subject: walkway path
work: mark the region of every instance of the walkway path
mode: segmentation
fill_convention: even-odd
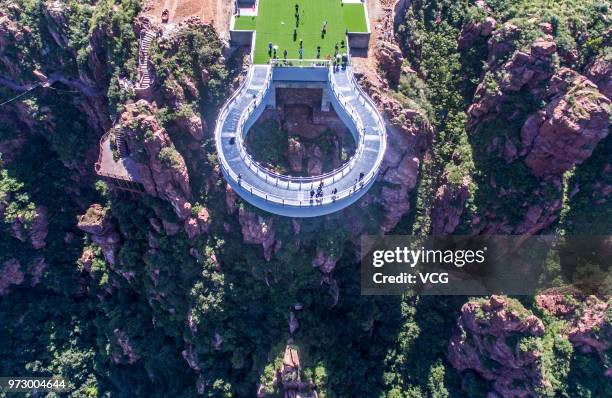
[[[313,177],[290,177],[277,174],[254,161],[245,149],[244,139],[247,132],[244,127],[252,124],[263,111],[272,83],[274,69],[268,65],[253,65],[241,88],[229,100],[219,114],[215,134],[218,154],[224,175],[234,190],[245,200],[257,207],[276,214],[294,217],[313,217],[335,212],[352,204],[363,195],[374,182],[379,171],[386,147],[386,133],[382,117],[368,96],[357,85],[350,68],[334,71],[329,68],[327,85],[335,110],[354,125],[348,128],[353,130],[358,143],[355,155],[342,167],[324,175]],[[311,197],[311,190],[317,191],[322,181],[322,198]]]
[[[150,30],[146,30],[141,36],[139,43],[138,72],[138,80],[136,86],[136,92],[144,91],[150,88],[153,82],[152,79],[152,71],[149,62],[149,49],[153,40],[157,37],[156,33]]]

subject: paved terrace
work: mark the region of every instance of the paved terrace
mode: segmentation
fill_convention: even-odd
[[[386,146],[386,133],[382,117],[369,97],[357,85],[350,67],[335,70],[324,63],[324,66],[290,67],[275,67],[268,65],[252,65],[243,84],[223,107],[217,120],[215,135],[218,154],[224,175],[232,188],[245,200],[255,206],[272,213],[294,217],[313,217],[331,213],[347,207],[364,195],[374,182],[380,169]],[[250,127],[261,114],[272,97],[274,80],[295,81],[325,81],[332,105],[337,113],[354,135],[357,146],[355,155],[342,167],[324,175],[312,177],[292,177],[277,174],[254,161],[245,149],[244,139]],[[323,198],[311,198],[311,190],[315,191],[323,181]]]

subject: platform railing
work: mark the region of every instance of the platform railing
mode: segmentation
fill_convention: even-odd
[[[226,117],[230,107],[234,103],[246,84],[250,83],[253,76],[252,68],[241,85],[225,104],[218,116],[215,135],[222,170],[226,176],[237,183],[242,189],[259,198],[269,202],[285,206],[303,207],[330,204],[353,195],[371,183],[378,173],[386,145],[384,125],[376,107],[371,100],[356,83],[354,76],[350,82],[358,86],[359,96],[368,102],[377,121],[381,138],[381,154],[377,157],[376,164],[368,173],[358,178],[349,188],[317,198],[312,196],[304,199],[290,199],[270,194],[250,184],[229,167],[222,151],[221,144],[222,124]],[[288,188],[292,188],[291,184],[297,184],[299,191],[303,188],[311,190],[317,187],[314,182],[327,184],[331,175],[332,184],[336,177],[342,178],[354,168],[359,157],[355,156],[340,168],[323,175],[308,177],[297,177],[282,175],[266,168],[252,159],[244,147],[243,136],[242,132],[247,121],[265,98],[268,90],[272,84],[272,66],[267,70],[266,87],[246,105],[247,112],[242,112],[238,122],[236,140],[240,155],[251,170],[268,182],[272,182],[278,185],[286,183]],[[359,141],[357,148],[356,155],[361,154],[365,146],[365,131],[358,113],[346,98],[342,94],[333,76],[334,70],[329,65],[329,80],[332,91],[354,121],[359,131]]]
[[[365,128],[357,110],[344,96],[333,78],[333,71],[330,67],[329,72],[329,81],[332,91],[336,98],[345,108],[349,116],[355,124],[358,131],[358,140],[356,144],[357,149],[355,153],[348,162],[346,162],[340,167],[322,175],[312,176],[296,176],[284,175],[273,171],[256,161],[247,151],[243,141],[244,131],[244,126],[248,120],[261,103],[267,94],[267,90],[271,84],[269,80],[266,88],[257,97],[257,98],[246,107],[247,111],[242,113],[238,123],[236,141],[241,159],[244,159],[246,165],[259,176],[263,176],[266,182],[272,182],[277,186],[287,184],[287,189],[308,190],[313,189],[315,182],[324,184],[333,183],[342,178],[352,170],[363,152],[365,145]]]
[[[326,59],[298,59],[290,58],[286,59],[282,58],[274,58],[270,59],[268,63],[274,67],[306,67],[325,68],[330,65],[331,61]]]

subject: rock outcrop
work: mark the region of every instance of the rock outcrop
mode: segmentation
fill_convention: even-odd
[[[596,85],[601,93],[610,99],[612,99],[612,60],[601,57],[593,61],[586,69],[586,77]]]
[[[328,254],[322,250],[317,250],[316,255],[312,262],[312,266],[317,268],[324,274],[331,274],[335,267],[338,259]]]
[[[458,371],[473,370],[485,379],[493,382],[493,391],[503,398],[518,397],[536,397],[535,387],[543,385],[545,378],[537,361],[541,353],[536,350],[523,350],[519,348],[519,338],[538,337],[544,335],[544,325],[541,320],[527,310],[516,300],[493,295],[491,298],[467,302],[462,308],[456,333],[454,333],[449,345],[448,360]]]
[[[568,295],[555,294],[536,296],[536,305],[547,313],[568,322],[568,326],[565,332],[571,342],[580,352],[587,353],[595,352],[599,354],[603,354],[612,347],[612,322],[607,314],[612,310],[612,299],[601,299],[594,296],[582,297],[572,297]]]
[[[47,216],[48,212],[46,206],[36,206],[36,214],[32,222],[31,228],[29,232],[30,240],[34,249],[41,249],[46,247],[46,239],[48,232],[48,218]]]
[[[47,208],[44,206],[37,206],[32,219],[28,221],[23,216],[19,215],[16,218],[11,224],[11,236],[14,238],[24,242],[30,241],[34,249],[41,249],[46,247],[46,239],[48,232]]]
[[[525,163],[537,177],[558,176],[590,157],[596,145],[609,134],[610,99],[604,95],[600,93],[596,85],[585,77],[565,68],[561,68],[552,78],[550,91],[553,96],[544,109],[528,118],[521,131],[521,139],[523,147],[520,155],[526,155]]]
[[[458,41],[458,49],[467,49],[473,44],[476,39],[480,37],[485,38],[490,36],[496,27],[497,23],[495,19],[491,17],[486,17],[483,21],[475,22],[469,22],[462,27]]]
[[[67,73],[66,63],[45,62],[37,70],[24,70],[22,64],[30,64],[32,57],[43,59],[47,58],[48,45],[44,44],[39,48],[35,45],[31,46],[25,43],[37,43],[36,33],[25,22],[24,13],[20,6],[14,3],[0,11],[0,68],[2,72],[1,84],[15,91],[22,91],[40,85],[44,90],[59,82],[82,94],[82,98],[75,102],[75,106],[86,114],[90,126],[101,134],[110,127],[110,121],[107,102],[101,87],[108,83],[109,76],[106,64],[106,47],[103,43],[113,35],[112,30],[97,29],[90,35],[89,50],[86,54],[86,62],[79,65],[77,73]],[[64,54],[59,53],[57,59],[72,58],[76,59],[77,54],[69,40],[68,11],[67,6],[59,1],[48,1],[41,4],[41,19],[39,27],[44,29],[41,33],[49,36],[54,43]],[[41,96],[47,95],[51,90],[41,92]],[[31,115],[24,115],[24,120],[31,119]],[[17,104],[13,108],[17,108],[21,105]],[[27,48],[27,53],[23,50]]]
[[[460,371],[471,369],[487,380],[491,381],[493,389],[488,396],[508,398],[521,397],[537,398],[540,387],[546,389],[551,387],[545,367],[540,361],[546,348],[537,342],[546,332],[544,322],[527,309],[518,300],[500,296],[492,296],[488,299],[471,300],[462,307],[456,330],[449,344],[448,358],[452,365]],[[546,294],[535,296],[535,305],[551,318],[546,322],[555,322],[555,318],[564,321],[565,327],[556,334],[555,339],[567,339],[579,352],[603,354],[612,347],[612,325],[609,315],[612,304],[612,299],[601,299],[593,296],[583,297],[574,297],[564,294]]]
[[[22,269],[19,261],[15,259],[10,259],[5,261],[0,268],[0,297],[8,294],[12,285],[21,285],[24,281],[25,275]]]
[[[303,165],[303,161],[306,155],[306,151],[303,144],[301,144],[298,140],[294,139],[290,139],[288,147],[288,159],[292,172],[297,173],[301,172]]]
[[[471,182],[470,177],[464,177],[463,181],[459,184],[454,184],[450,182],[445,178],[446,182],[439,187],[432,204],[430,233],[433,235],[439,235],[450,234],[454,232],[459,223],[464,210],[465,203],[469,196],[469,190]]]
[[[403,17],[402,10],[409,6],[409,2],[381,1],[378,22],[374,27],[374,37],[376,41],[372,55],[372,61],[366,60],[364,64],[355,63],[355,73],[360,85],[366,91],[383,114],[387,128],[387,147],[379,178],[383,181],[381,192],[372,200],[383,207],[383,219],[380,225],[381,231],[387,232],[393,229],[410,208],[410,194],[416,186],[419,174],[421,161],[433,136],[433,130],[424,112],[406,106],[390,95],[393,86],[399,82],[402,74],[412,74],[416,73],[406,64],[394,31],[394,25],[398,18]],[[367,196],[362,202],[368,200]]]
[[[402,53],[398,45],[394,43],[386,41],[379,41],[377,44],[378,60],[379,66],[385,74],[387,78],[393,85],[397,85],[400,79],[404,60]]]
[[[242,232],[244,243],[251,244],[257,244],[262,245],[264,252],[264,256],[267,261],[271,260],[273,253],[280,249],[282,242],[276,239],[274,230],[273,229],[273,221],[272,217],[266,218],[240,208],[239,211],[239,221],[242,227]]]
[[[122,241],[120,234],[118,233],[109,211],[98,204],[94,204],[88,209],[86,213],[78,218],[78,227],[85,232],[90,234],[92,242],[99,246],[107,262],[112,266],[117,265],[116,253]]]
[[[388,83],[378,75],[366,70],[360,77],[359,81],[383,113],[386,119],[387,133],[387,146],[380,173],[384,185],[376,201],[381,204],[384,210],[384,219],[381,224],[381,231],[387,232],[393,229],[410,208],[409,193],[416,187],[420,166],[420,161],[431,138],[433,133],[432,127],[427,123],[426,118],[420,111],[403,107],[398,101],[387,94],[389,89]]]
[[[113,360],[115,364],[125,363],[132,364],[136,362],[140,359],[140,355],[137,354],[130,341],[130,339],[126,331],[119,329],[115,329],[113,332],[116,344],[118,344],[121,349],[121,353],[115,352],[113,356]],[[124,362],[124,358],[128,360]]]
[[[528,88],[533,96],[541,97],[544,91],[542,83],[548,81],[553,74],[553,55],[556,51],[556,44],[551,36],[545,36],[535,41],[531,46],[528,52],[518,51],[507,61],[499,67],[495,67],[495,57],[490,66],[495,83],[484,79],[479,85],[475,94],[476,101],[469,107],[468,111],[470,118],[468,124],[468,131],[474,132],[477,126],[487,119],[494,117],[501,112],[501,106],[507,94],[519,92],[523,88]],[[498,49],[490,49],[490,56],[492,51],[503,51]]]
[[[199,235],[203,234],[208,233],[209,228],[210,224],[210,218],[208,210],[205,208],[201,208],[198,212],[195,217],[189,217],[185,222],[185,230],[189,238],[192,239]]]
[[[47,269],[48,265],[45,260],[45,258],[41,256],[37,256],[29,263],[27,268],[27,272],[30,277],[30,285],[33,286],[37,285],[40,281],[43,275],[45,270]]]
[[[125,111],[121,117],[121,126],[127,135],[130,152],[136,154],[139,172],[146,192],[151,195],[166,200],[172,205],[177,216],[182,220],[186,220],[191,214],[189,175],[183,157],[175,148],[168,134],[154,115],[156,111],[151,104],[143,99],[134,104],[128,104]]]

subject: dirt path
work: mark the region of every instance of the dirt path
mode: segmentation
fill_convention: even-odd
[[[154,22],[161,23],[161,14],[166,8],[170,13],[169,22],[176,24],[186,20],[192,17],[198,17],[206,23],[212,23],[223,39],[229,37],[229,27],[232,9],[232,2],[225,0],[149,0],[145,7],[144,14],[151,18]]]

